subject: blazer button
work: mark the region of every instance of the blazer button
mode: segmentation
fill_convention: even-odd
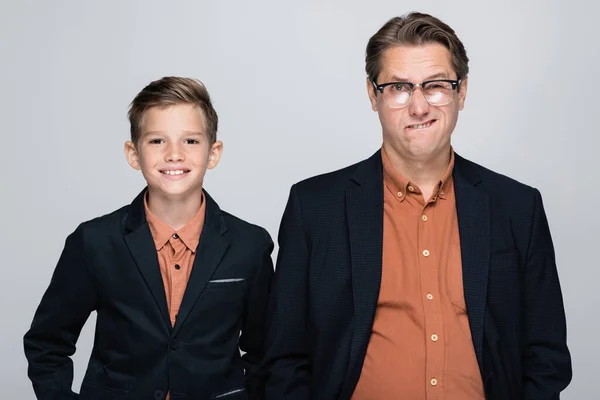
[[[174,340],[172,342],[171,340],[170,346],[172,350],[177,350],[179,346],[178,342]]]
[[[165,396],[165,391],[160,389],[156,389],[154,393],[154,399],[157,400],[164,400]]]

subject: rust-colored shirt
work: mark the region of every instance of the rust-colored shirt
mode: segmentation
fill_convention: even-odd
[[[176,231],[151,213],[145,199],[145,209],[146,217],[157,251],[159,264],[164,286],[171,323],[174,325],[191,272],[201,231],[204,223],[205,211],[205,202],[203,197],[200,209],[194,217],[181,229]]]
[[[145,197],[144,204],[146,217],[158,255],[158,259],[166,296],[166,298],[171,322],[174,326],[191,272],[201,231],[203,227],[205,215],[205,205],[203,194],[201,206],[197,213],[187,224],[177,231],[153,215],[150,211]],[[165,399],[170,400],[170,392]]]
[[[419,188],[395,171],[382,147],[382,157],[384,173],[384,213],[382,279],[373,328],[359,381],[352,400],[383,400],[392,399],[429,400],[484,400],[483,386],[472,342],[463,290],[461,253],[452,174],[454,163],[454,152],[447,169],[430,198],[426,203]]]

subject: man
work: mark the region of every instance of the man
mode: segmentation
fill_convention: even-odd
[[[266,370],[266,398],[271,400],[342,399],[480,400],[557,399],[571,379],[570,357],[566,344],[566,322],[551,238],[539,191],[477,165],[454,153],[450,139],[467,94],[468,60],[464,46],[450,27],[430,15],[412,13],[389,21],[370,39],[366,52],[367,89],[373,110],[378,112],[383,134],[383,147],[367,160],[338,171],[308,179],[293,186],[279,232],[280,249],[269,307]],[[499,82],[490,82],[488,89],[497,91]]]

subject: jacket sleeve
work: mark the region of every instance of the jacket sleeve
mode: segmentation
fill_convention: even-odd
[[[300,203],[296,189],[293,185],[282,219],[279,234],[279,249],[273,286],[269,300],[268,317],[267,351],[264,366],[266,377],[266,400],[308,400],[310,396],[310,362],[307,341],[307,330],[309,249],[301,215]]]
[[[262,400],[262,380],[258,373],[258,368],[264,356],[264,348],[266,309],[273,273],[273,265],[271,254],[274,246],[269,234],[263,228],[262,232],[263,236],[262,246],[257,251],[256,261],[258,265],[254,277],[250,283],[249,295],[243,320],[242,331],[239,342],[241,350],[245,352],[242,357],[246,374],[246,389],[250,400]]]
[[[525,337],[523,357],[523,375],[524,393],[523,400],[558,400],[561,392],[569,383],[572,377],[571,360],[566,341],[566,322],[563,302],[551,236],[540,193],[536,189],[535,194],[533,215],[524,282],[524,321]]]
[[[75,346],[82,328],[92,311],[96,308],[97,300],[96,287],[85,261],[85,247],[81,226],[67,238],[64,248],[47,289],[36,311],[30,328],[24,337],[24,349],[28,364],[28,374],[38,400],[56,400],[77,399],[78,395],[71,390],[73,378],[73,363],[71,357],[75,351]]]

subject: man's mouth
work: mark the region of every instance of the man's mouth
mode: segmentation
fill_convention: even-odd
[[[415,124],[407,126],[407,128],[412,129],[424,129],[428,128],[434,124],[437,120],[434,119],[421,124]]]

